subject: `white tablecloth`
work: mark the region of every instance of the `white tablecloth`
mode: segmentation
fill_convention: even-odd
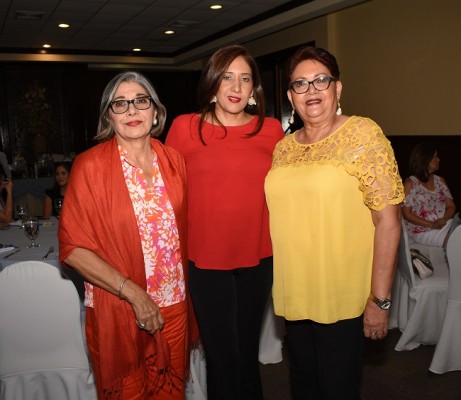
[[[63,270],[68,277],[72,280],[78,291],[81,301],[83,301],[84,288],[82,277],[74,270],[70,268],[62,268],[58,258],[58,254],[59,248],[57,235],[58,221],[54,216],[47,219],[39,219],[40,229],[38,237],[35,242],[41,246],[34,248],[29,248],[30,241],[26,236],[24,230],[20,228],[17,224],[11,226],[7,229],[0,230],[0,243],[7,245],[12,244],[17,248],[9,252],[0,253],[0,270],[19,261],[35,260],[47,262]],[[54,246],[54,251],[48,255],[47,259],[43,261],[43,257],[47,252],[50,246]],[[18,249],[19,247],[20,251],[14,254],[9,257],[5,258],[9,254]]]
[[[57,264],[57,259],[58,245],[57,234],[58,220],[53,217],[48,219],[40,219],[40,228],[38,237],[35,242],[41,246],[34,248],[28,248],[30,241],[26,236],[24,230],[17,225],[11,226],[7,229],[0,230],[0,243],[5,244],[11,244],[20,249],[19,252],[5,259],[4,257],[10,253],[2,253],[0,256],[0,268],[2,268],[18,261],[33,260],[38,260],[43,261],[42,258],[48,250],[50,245],[54,246],[54,252],[50,253],[46,261],[47,262]]]

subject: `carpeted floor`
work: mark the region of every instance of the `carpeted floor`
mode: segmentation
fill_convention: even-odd
[[[393,349],[400,335],[399,330],[393,329],[385,340],[379,342],[365,341],[365,352],[361,391],[363,400],[461,400],[461,370],[440,375],[430,373],[428,369],[431,361],[435,346],[421,346],[414,350],[403,352],[397,352]],[[284,352],[284,361],[278,364],[266,365],[261,365],[261,371],[265,400],[290,400],[288,368]]]

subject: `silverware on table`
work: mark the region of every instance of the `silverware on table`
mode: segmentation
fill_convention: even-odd
[[[54,246],[49,246],[48,252],[43,256],[44,261],[46,258],[47,260],[47,258],[49,254],[54,252]]]
[[[22,249],[18,248],[16,250],[2,258],[2,259],[6,259],[11,256],[17,253]]]

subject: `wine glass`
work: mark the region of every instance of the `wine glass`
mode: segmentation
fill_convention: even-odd
[[[63,203],[63,198],[61,197],[59,198],[55,198],[53,202],[56,213],[57,213],[57,218],[58,216],[59,218]]]
[[[38,218],[34,217],[30,217],[25,219],[23,223],[24,229],[26,235],[31,241],[30,245],[26,247],[33,248],[41,246],[35,242],[35,240],[38,236],[39,232],[39,223]]]
[[[24,204],[20,203],[18,204],[17,205],[16,210],[18,219],[21,221],[21,228],[25,227],[24,226],[24,220],[27,215],[27,208]]]

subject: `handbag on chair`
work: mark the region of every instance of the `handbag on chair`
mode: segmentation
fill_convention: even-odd
[[[417,249],[410,249],[411,259],[414,272],[418,274],[421,279],[424,279],[433,274],[434,269],[430,260],[426,257]]]

